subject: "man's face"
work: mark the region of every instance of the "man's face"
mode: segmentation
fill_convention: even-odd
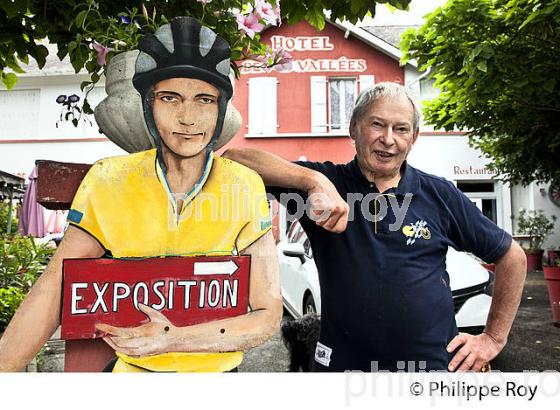
[[[405,97],[384,97],[370,105],[365,115],[352,131],[352,137],[355,141],[358,160],[363,170],[378,176],[396,176],[418,136],[418,131],[414,131],[413,124],[414,111],[411,102]]]
[[[186,78],[172,78],[158,82],[154,88],[153,114],[156,125],[164,144],[177,155],[184,157],[190,157],[198,155],[209,143],[214,133],[218,116],[218,102],[219,92],[217,88],[210,84],[201,80]]]

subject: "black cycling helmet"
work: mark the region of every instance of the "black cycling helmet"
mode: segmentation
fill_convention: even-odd
[[[221,133],[228,102],[232,96],[233,90],[229,76],[231,51],[228,43],[209,28],[201,25],[199,21],[190,17],[178,17],[171,20],[169,24],[163,25],[153,34],[146,34],[139,43],[138,48],[140,52],[136,60],[135,73],[132,81],[134,86],[141,95],[145,120],[149,131],[154,138],[159,150],[161,146],[161,139],[154,120],[152,108],[153,102],[152,90],[154,85],[160,81],[171,78],[193,78],[202,80],[215,86],[220,92],[218,103],[218,117],[214,134],[208,146],[211,150]]]

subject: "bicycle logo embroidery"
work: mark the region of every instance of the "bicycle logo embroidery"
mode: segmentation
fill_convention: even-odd
[[[419,220],[414,223],[409,225],[405,225],[402,229],[403,234],[408,238],[406,242],[407,246],[415,243],[416,239],[423,238],[427,240],[431,239],[431,234],[430,230],[426,226],[427,222],[423,220]]]

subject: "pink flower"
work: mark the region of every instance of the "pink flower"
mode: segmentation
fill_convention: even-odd
[[[97,61],[100,66],[102,66],[106,64],[106,56],[108,52],[112,50],[113,49],[104,46],[96,42],[93,42],[92,45],[93,49],[97,52]]]
[[[254,61],[258,63],[258,64],[253,67],[257,67],[265,72],[269,72],[270,71],[270,67],[273,63],[272,54],[271,54],[267,51],[264,55],[258,54],[253,54],[248,56],[249,59]]]
[[[269,24],[273,25],[277,24],[278,17],[275,12],[275,10],[269,2],[262,0],[257,0],[255,7],[256,13]]]
[[[285,71],[291,71],[293,63],[293,58],[290,53],[282,48],[275,50],[273,57],[274,65],[274,69],[280,72]]]
[[[264,25],[259,23],[258,19],[255,14],[251,14],[244,16],[241,14],[237,14],[236,17],[238,25],[238,29],[242,30],[253,40],[255,33],[258,33],[264,29]]]
[[[281,15],[280,4],[280,0],[276,0],[276,5],[274,9],[274,12],[278,20],[278,26],[282,25],[281,24]]]
[[[267,72],[268,72],[272,69],[276,70],[280,72],[287,71],[291,71],[293,64],[293,57],[287,51],[282,48],[273,51],[268,48],[265,54],[253,54],[246,56],[250,59],[258,63],[257,67]]]

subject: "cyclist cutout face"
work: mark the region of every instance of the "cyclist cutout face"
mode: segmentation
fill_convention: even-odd
[[[204,81],[190,78],[173,78],[159,81],[154,87],[153,115],[159,134],[164,145],[177,155],[183,157],[194,157],[204,152],[214,133],[218,116],[218,104],[219,92],[216,87]]]

